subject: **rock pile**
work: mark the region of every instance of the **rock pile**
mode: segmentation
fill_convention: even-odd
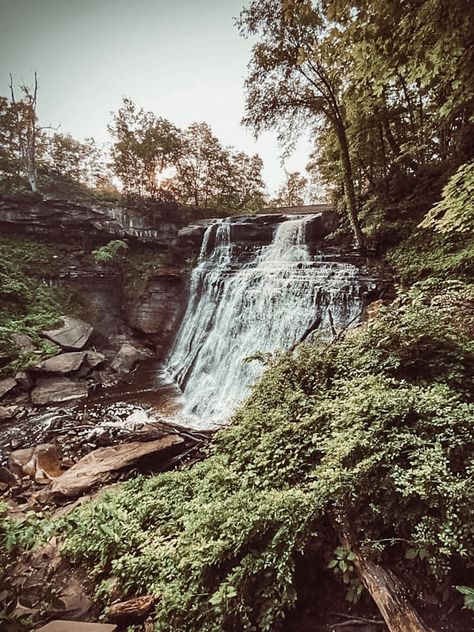
[[[58,404],[87,397],[89,390],[102,384],[105,379],[112,374],[128,373],[133,370],[137,363],[150,355],[149,350],[137,348],[129,342],[124,343],[116,355],[106,355],[91,348],[94,330],[91,325],[77,318],[65,315],[62,319],[61,326],[42,332],[42,336],[57,348],[56,354],[24,371],[19,372],[13,377],[8,377],[0,380],[0,422],[17,417],[28,405],[43,406]],[[35,354],[35,345],[29,336],[22,334],[14,334],[11,339],[23,353]]]

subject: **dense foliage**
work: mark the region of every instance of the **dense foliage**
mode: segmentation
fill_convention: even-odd
[[[473,29],[473,15],[468,0],[419,0],[401,3],[397,0],[350,1],[292,0],[253,0],[241,13],[239,24],[242,33],[254,40],[246,87],[247,93],[245,122],[256,130],[275,129],[290,146],[295,136],[309,131],[315,138],[315,150],[309,169],[319,175],[333,189],[335,202],[344,207],[358,244],[363,242],[362,204],[375,199],[384,221],[390,220],[388,207],[408,198],[424,185],[415,197],[425,203],[425,212],[439,190],[439,181],[473,156],[473,56],[470,40]]]
[[[34,241],[2,238],[0,242],[0,354],[1,362],[0,371],[6,373],[38,363],[42,357],[55,353],[55,348],[38,336],[41,330],[58,323],[60,315],[65,313],[71,306],[71,295],[67,290],[51,286],[44,282],[43,276],[54,270],[57,259],[52,248]],[[12,340],[12,334],[27,334],[34,340],[36,351],[23,353]]]
[[[395,570],[408,569],[414,589],[432,591],[441,599],[453,599],[452,586],[467,583],[468,560],[472,554],[472,466],[468,464],[473,445],[472,375],[474,367],[472,287],[458,282],[439,286],[418,285],[375,320],[330,343],[304,343],[294,352],[275,357],[247,402],[235,413],[232,425],[219,432],[207,460],[187,470],[129,482],[119,491],[105,493],[98,502],[85,505],[56,525],[66,537],[65,551],[73,560],[88,567],[102,583],[98,593],[104,598],[111,577],[132,594],[155,592],[161,596],[156,609],[157,629],[178,631],[277,630],[300,597],[297,587],[298,561],[305,555],[323,579],[329,563],[347,583],[349,598],[356,599],[360,589],[351,564],[351,553],[339,548],[336,524],[343,520],[352,526],[357,543],[370,557],[381,560]]]
[[[467,163],[460,167],[450,179],[444,189],[441,200],[429,211],[418,227],[413,221],[397,222],[393,228],[394,232],[402,234],[404,238],[400,239],[400,243],[389,251],[388,258],[394,267],[399,278],[405,286],[428,276],[438,279],[460,278],[467,280],[472,279],[474,272],[474,170],[473,163]],[[391,228],[385,224],[385,230]]]

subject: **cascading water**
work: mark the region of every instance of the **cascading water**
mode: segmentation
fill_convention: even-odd
[[[284,221],[277,226],[270,245],[255,248],[249,253],[232,238],[238,220],[227,218],[209,226],[204,235],[198,264],[192,274],[188,306],[168,362],[168,369],[182,389],[184,401],[184,415],[201,425],[208,426],[225,422],[248,392],[250,386],[262,371],[261,363],[244,361],[258,352],[266,353],[288,348],[298,341],[315,322],[322,331],[343,327],[356,320],[362,309],[360,285],[356,281],[358,266],[338,261],[324,261],[311,256],[306,239],[306,228],[315,216],[304,216]]]

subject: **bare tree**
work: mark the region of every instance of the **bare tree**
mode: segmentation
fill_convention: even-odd
[[[19,87],[23,95],[20,101],[16,101],[12,74],[10,73],[10,86],[11,99],[15,116],[16,132],[20,154],[20,158],[21,164],[27,176],[30,187],[33,192],[37,192],[36,161],[36,152],[38,139],[42,130],[47,129],[57,129],[50,126],[42,127],[38,126],[38,119],[36,111],[37,107],[38,81],[36,70],[34,76],[34,83],[32,88],[23,83]]]

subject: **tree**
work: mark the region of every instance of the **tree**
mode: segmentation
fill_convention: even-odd
[[[24,97],[19,101],[16,100],[12,76],[10,73],[10,87],[12,111],[14,118],[14,126],[19,152],[22,169],[26,174],[30,187],[33,192],[37,192],[36,155],[37,144],[42,128],[38,126],[38,121],[36,112],[38,85],[37,74],[35,71],[34,76],[34,86],[31,88],[25,84],[20,85],[20,90]]]
[[[305,204],[307,200],[308,186],[308,179],[300,174],[299,172],[285,172],[286,178],[285,182],[280,187],[277,192],[276,196],[272,201],[273,206],[300,206]]]
[[[234,152],[229,149],[229,172],[227,180],[227,187],[230,191],[225,201],[228,207],[237,210],[246,210],[253,211],[263,209],[265,202],[265,198],[264,183],[262,177],[263,162],[258,154],[250,156],[241,151]]]
[[[344,57],[344,104],[355,187],[359,197],[374,195],[387,202],[397,202],[426,175],[440,173],[442,163],[448,173],[472,154],[472,125],[469,121],[473,102],[472,81],[473,55],[469,40],[473,27],[473,15],[466,0],[418,0],[403,4],[395,0],[367,2],[342,1],[327,3],[327,15],[337,34]],[[334,178],[334,133],[326,126],[318,140],[320,151],[318,167]]]
[[[121,180],[125,193],[141,196],[157,197],[160,191],[160,178],[165,170],[173,164],[181,146],[180,130],[169,121],[137,107],[130,99],[124,97],[122,106],[114,116],[112,124],[108,128],[114,139],[114,144],[112,148],[112,167],[115,175]]]
[[[222,146],[206,122],[193,123],[182,133],[179,153],[175,161],[176,175],[170,182],[173,190],[178,199],[185,204],[193,204],[198,207],[218,206],[230,188],[228,177],[230,166],[229,154]]]
[[[65,134],[56,132],[47,140],[44,160],[45,166],[49,176],[53,178],[61,178],[92,185],[91,178],[91,173],[92,163],[98,160],[99,153],[92,138],[88,139],[84,142],[77,141],[69,134]]]
[[[7,189],[18,183],[21,178],[21,163],[18,142],[16,116],[11,103],[4,97],[0,97],[0,175],[3,188]]]
[[[255,36],[260,37],[253,49],[249,75],[246,81],[247,94],[245,124],[253,127],[257,134],[265,129],[277,129],[282,139],[299,132],[301,126],[313,126],[324,119],[330,124],[337,138],[340,164],[349,218],[358,247],[363,247],[364,239],[360,226],[349,145],[346,117],[343,101],[345,87],[342,49],[338,33],[325,14],[323,3],[318,2],[314,8],[310,0],[253,0],[248,9],[243,10],[238,21],[241,33],[245,36]]]

